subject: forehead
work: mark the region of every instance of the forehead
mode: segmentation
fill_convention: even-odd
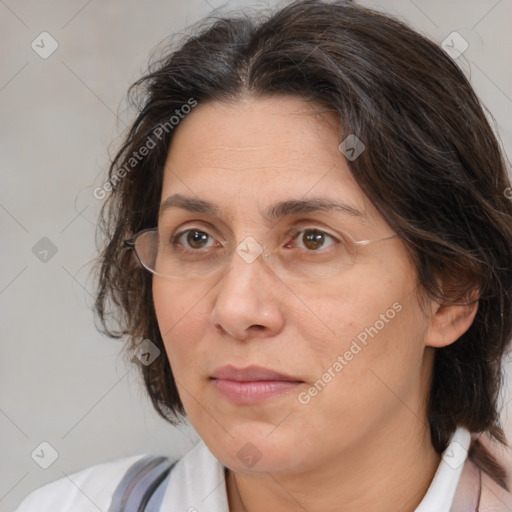
[[[194,164],[201,168],[214,168],[240,172],[257,168],[281,167],[286,166],[299,169],[303,160],[313,159],[324,165],[338,160],[340,155],[337,150],[339,125],[333,112],[327,112],[321,107],[291,96],[277,96],[259,99],[247,99],[229,103],[219,102],[210,102],[197,106],[177,127],[169,151],[167,163],[179,168],[181,163]],[[273,161],[268,161],[268,157],[273,157]]]
[[[218,205],[220,210],[232,213],[237,210],[249,211],[254,204],[260,212],[267,206],[281,201],[319,196],[340,200],[364,212],[371,218],[379,215],[356,183],[344,158],[338,148],[340,141],[340,124],[333,113],[296,97],[277,96],[261,99],[253,99],[229,103],[211,102],[199,105],[177,126],[165,165],[162,195],[162,203],[174,193],[190,196]]]

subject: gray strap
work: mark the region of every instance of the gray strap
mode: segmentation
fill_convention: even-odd
[[[170,477],[170,472],[176,463],[174,463],[169,470],[166,475],[165,479],[161,481],[161,482],[156,489],[150,496],[146,506],[143,510],[146,512],[159,512],[164,495],[167,488]]]
[[[156,457],[150,455],[140,459],[130,467],[117,487],[114,493],[111,504],[108,512],[154,512],[158,511],[163,497],[170,472],[175,463],[171,463],[166,457]]]

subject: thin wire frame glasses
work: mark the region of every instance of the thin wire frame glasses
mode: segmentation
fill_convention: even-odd
[[[363,247],[373,243],[389,240],[397,236],[396,232],[380,239],[355,241],[349,233],[339,230],[328,232],[318,228],[295,228],[288,232],[284,238],[287,242],[266,241],[262,243],[250,236],[238,243],[224,239],[220,241],[204,228],[192,227],[178,231],[173,226],[162,226],[144,230],[124,241],[124,246],[134,251],[140,264],[154,275],[170,279],[204,279],[224,272],[230,266],[234,253],[248,264],[252,264],[260,257],[273,273],[282,279],[301,280],[315,280],[332,278],[353,267],[356,263]]]

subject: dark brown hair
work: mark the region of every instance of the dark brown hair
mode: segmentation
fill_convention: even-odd
[[[332,111],[342,120],[341,140],[354,133],[367,148],[349,167],[359,186],[406,245],[415,263],[423,294],[447,302],[466,300],[476,288],[479,293],[479,305],[473,325],[453,344],[436,350],[427,411],[433,446],[441,454],[457,426],[463,426],[473,433],[485,432],[506,445],[497,407],[502,381],[502,359],[512,335],[512,203],[507,197],[510,184],[499,145],[474,92],[461,70],[440,47],[393,18],[349,3],[306,0],[292,3],[262,20],[243,15],[209,18],[176,47],[171,47],[129,91],[139,113],[110,167],[108,187],[113,189],[104,205],[99,225],[104,245],[98,265],[98,292],[95,308],[105,333],[114,338],[127,337],[129,351],[142,339],[150,339],[165,354],[148,366],[140,365],[148,393],[158,413],[174,424],[185,414],[165,351],[154,311],[151,274],[138,266],[131,252],[123,250],[123,241],[128,235],[157,225],[164,165],[175,128],[170,125],[169,118],[186,104],[236,100],[243,96],[294,95]],[[505,488],[506,473],[478,441],[469,452],[473,460]],[[151,139],[156,145],[141,158],[140,150]],[[137,153],[137,162],[130,160]]]

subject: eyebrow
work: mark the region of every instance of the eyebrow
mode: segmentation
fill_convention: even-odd
[[[159,211],[160,216],[169,209],[173,207],[181,208],[191,212],[202,213],[219,216],[219,210],[214,204],[207,201],[178,194],[175,194],[168,197],[161,205]]]
[[[264,212],[264,216],[270,220],[276,220],[287,216],[311,213],[321,211],[338,211],[354,217],[367,218],[367,215],[353,206],[324,197],[313,197],[306,199],[297,199],[281,201],[272,205]],[[170,196],[161,204],[159,214],[163,215],[164,212],[173,207],[177,207],[191,212],[207,214],[220,217],[220,213],[218,207],[214,204],[208,201],[191,197],[187,197],[180,194],[174,194]]]
[[[270,219],[279,219],[288,215],[304,214],[321,211],[329,212],[332,211],[338,211],[354,217],[366,218],[366,214],[353,206],[327,198],[321,197],[314,197],[305,199],[280,201],[269,208],[265,215]]]

